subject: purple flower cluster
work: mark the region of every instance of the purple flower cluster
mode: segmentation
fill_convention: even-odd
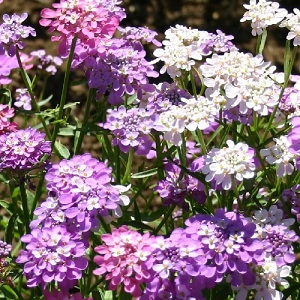
[[[21,39],[27,38],[31,35],[36,37],[36,33],[33,28],[29,26],[25,26],[21,24],[28,16],[28,13],[24,13],[20,16],[14,14],[10,16],[6,14],[3,15],[3,21],[5,22],[0,25],[0,55],[5,53],[5,44],[8,48],[8,52],[9,56],[14,56],[16,52],[16,48],[23,49],[24,45]]]
[[[16,107],[21,108],[21,107],[25,110],[30,110],[32,109],[31,102],[31,97],[27,89],[26,88],[20,89],[22,88],[19,88],[15,90],[17,94],[14,104]]]
[[[45,50],[41,49],[39,50],[33,51],[29,54],[32,56],[37,58],[37,67],[38,69],[43,70],[51,75],[54,75],[57,71],[57,67],[62,65],[63,62],[59,57],[46,54]]]
[[[62,226],[56,226],[52,228],[33,229],[30,234],[24,235],[21,239],[22,242],[27,244],[26,249],[22,250],[16,261],[23,264],[24,262],[24,267],[23,272],[27,279],[27,283],[28,287],[34,287],[40,285],[45,288],[47,283],[54,281],[58,282],[59,287],[64,290],[68,290],[69,288],[74,286],[75,282],[82,276],[82,271],[87,267],[88,263],[87,259],[83,257],[86,249],[83,242],[74,240],[69,232]]]
[[[102,42],[96,50],[91,50],[84,47],[78,46],[76,50],[77,57],[73,63],[73,67],[80,65],[84,70],[88,80],[88,84],[90,88],[95,88],[99,98],[108,93],[108,102],[112,104],[120,104],[124,102],[123,96],[137,93],[139,99],[144,92],[154,88],[148,82],[148,77],[157,77],[158,73],[154,70],[154,66],[145,59],[146,53],[141,43],[136,41],[132,42],[125,39],[112,39],[106,42]]]
[[[165,164],[164,168],[165,172],[165,179],[159,181],[155,189],[163,200],[163,205],[168,206],[174,204],[186,210],[188,209],[188,204],[186,200],[194,199],[198,204],[204,204],[206,199],[204,191],[204,185],[200,181],[193,177],[187,174],[183,174],[181,169],[175,164],[170,162]]]
[[[285,202],[288,207],[290,207],[291,213],[295,216],[298,223],[300,222],[300,185],[298,184],[289,189],[284,190],[281,196],[281,197]]]
[[[70,294],[69,292],[59,291],[57,289],[53,289],[51,292],[47,290],[44,291],[43,294],[45,298],[45,300],[56,300],[60,299],[67,300],[92,300],[92,298],[83,298],[81,294],[80,293]]]
[[[9,255],[10,255],[12,248],[12,246],[1,240],[0,241],[0,258],[7,257]]]
[[[14,117],[14,108],[9,108],[8,105],[0,104],[0,135],[2,135],[9,132],[15,131],[17,127],[17,124],[13,122],[10,122],[10,118]]]
[[[95,247],[95,251],[100,255],[95,256],[94,260],[99,267],[93,271],[95,275],[102,275],[106,274],[105,279],[109,281],[109,289],[115,290],[122,284],[124,284],[124,290],[136,297],[141,295],[142,291],[140,285],[147,282],[151,279],[150,272],[153,260],[152,255],[153,250],[152,245],[155,241],[155,237],[151,237],[149,233],[142,235],[136,231],[128,229],[127,225],[113,230],[111,234],[104,234],[100,237],[105,244]]]
[[[45,155],[51,155],[51,144],[49,141],[45,141],[45,134],[40,132],[33,128],[27,128],[23,130],[19,130],[12,132],[0,135],[0,171],[8,171],[12,170],[17,171],[27,171],[31,169],[40,162],[41,158]]]
[[[54,165],[50,168],[45,176],[47,182],[48,198],[33,212],[38,218],[31,222],[31,228],[36,228],[39,226],[50,228],[57,225],[66,226],[70,232],[75,235],[95,229],[99,226],[99,215],[110,220],[111,216],[121,216],[122,213],[119,205],[122,205],[124,200],[120,195],[120,187],[111,185],[111,170],[103,163],[94,158],[89,154],[75,156],[69,160],[63,160],[58,164]]]
[[[300,154],[300,117],[298,116],[294,116],[291,121],[292,127],[291,131],[288,134],[288,141],[290,142],[291,146],[289,147],[289,151],[292,153]],[[296,167],[299,171],[300,169],[300,156],[298,155],[297,154],[296,161]]]
[[[155,123],[154,114],[153,110],[147,110],[143,108],[133,108],[126,110],[125,106],[120,106],[116,109],[109,109],[106,123],[100,124],[103,128],[108,129],[113,133],[114,137],[111,143],[115,146],[119,146],[120,150],[124,152],[128,152],[131,147],[135,149],[136,153],[140,155],[145,155],[151,150],[152,142],[149,137],[150,132],[153,128]]]
[[[100,42],[100,41],[111,37],[114,33],[119,23],[125,16],[124,10],[116,5],[121,2],[108,0],[103,1],[93,0],[81,0],[77,1],[61,0],[60,3],[52,3],[53,9],[46,8],[42,10],[40,24],[47,27],[50,26],[49,31],[51,32],[58,31],[60,35],[51,37],[52,41],[60,41],[59,51],[60,55],[65,56],[67,55],[72,39],[77,36],[79,44],[83,45],[89,48],[95,48]]]

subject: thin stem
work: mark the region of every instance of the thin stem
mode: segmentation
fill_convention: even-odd
[[[82,143],[84,138],[84,130],[88,122],[92,100],[94,99],[95,93],[95,89],[89,89],[89,91],[86,105],[85,109],[84,116],[81,128],[81,131],[79,132],[79,136],[77,141],[75,149],[74,154],[78,154],[81,148]]]
[[[127,161],[125,173],[123,178],[121,182],[123,185],[127,183],[129,181],[130,181],[131,174],[132,162],[133,164],[134,149],[132,148],[130,148],[128,155],[128,159]]]
[[[36,111],[45,131],[46,135],[49,140],[51,140],[51,135],[46,123],[43,117],[40,113],[40,109],[37,103],[34,95],[33,92],[31,83],[27,73],[26,72],[23,67],[18,49],[17,48],[16,55],[19,66],[22,79],[27,89],[31,99],[31,103]]]
[[[163,218],[159,225],[157,226],[153,232],[154,235],[158,233],[160,230],[165,224],[169,217],[170,217],[176,206],[174,205],[172,205],[166,213]]]
[[[63,116],[64,105],[65,105],[67,94],[71,69],[71,65],[75,49],[77,38],[77,36],[75,36],[72,41],[70,52],[67,63],[67,66],[64,78],[62,93],[60,101],[58,114],[57,119],[57,120],[61,120]],[[54,146],[59,130],[60,126],[60,122],[56,122],[54,125],[54,129],[52,137],[52,145]]]
[[[30,231],[30,225],[29,227],[30,221],[30,217],[28,205],[27,200],[28,202],[25,186],[25,184],[23,180],[21,180],[20,185],[20,189],[21,199],[24,216],[24,220],[26,231],[26,233],[29,233]]]

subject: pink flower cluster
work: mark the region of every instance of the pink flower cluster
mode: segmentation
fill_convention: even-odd
[[[61,0],[60,3],[52,3],[53,9],[46,8],[42,10],[40,24],[43,26],[50,26],[49,32],[59,31],[59,36],[52,36],[52,41],[61,41],[59,51],[62,56],[66,56],[72,40],[77,35],[81,45],[85,45],[90,48],[94,48],[98,43],[100,39],[111,37],[114,33],[119,23],[125,16],[123,10],[114,5],[115,1],[80,0],[76,1]]]

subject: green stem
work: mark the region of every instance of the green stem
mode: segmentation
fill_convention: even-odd
[[[40,113],[40,109],[36,101],[35,97],[33,93],[32,87],[32,83],[31,83],[28,75],[23,67],[18,49],[16,52],[16,56],[18,61],[19,66],[22,79],[27,89],[31,99],[31,103],[36,111],[45,131],[46,135],[49,140],[51,140],[51,135],[46,123],[43,117]]]
[[[69,57],[68,58],[66,70],[64,78],[62,93],[60,101],[58,114],[57,119],[57,121],[62,120],[64,107],[66,100],[69,85],[69,81],[71,69],[71,65],[75,49],[77,38],[77,36],[75,36],[72,41]],[[54,129],[52,137],[52,146],[54,146],[59,130],[60,126],[60,122],[56,122],[54,125]]]
[[[123,185],[130,181],[131,174],[132,162],[133,164],[134,149],[132,148],[131,147],[128,154],[128,158],[127,162],[124,176],[121,182],[122,184]]]
[[[25,186],[25,184],[23,180],[21,180],[20,185],[20,189],[21,199],[24,216],[24,222],[26,230],[26,233],[30,233],[30,225],[29,227],[30,221],[30,217],[28,205],[27,200],[28,202]]]
[[[75,155],[79,153],[84,137],[84,131],[89,119],[91,105],[93,98],[94,100],[95,93],[95,89],[89,89],[89,91],[86,106],[84,114],[83,123],[82,121],[81,131],[79,132],[79,136],[76,144],[74,153]]]
[[[196,87],[195,80],[193,72],[193,69],[191,69],[190,72],[190,76],[192,87],[193,94],[197,100],[197,91]]]
[[[201,130],[197,129],[196,132],[200,142],[202,151],[202,155],[204,155],[208,153],[208,152],[204,139],[203,135]]]
[[[169,217],[170,217],[176,206],[174,205],[172,205],[166,213],[163,218],[159,225],[154,229],[153,233],[154,235],[158,233],[160,230],[165,224]]]

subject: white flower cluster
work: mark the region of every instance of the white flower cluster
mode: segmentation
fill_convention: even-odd
[[[177,25],[174,27],[172,27],[165,32],[165,39],[162,43],[164,46],[164,48],[159,48],[155,50],[153,54],[158,58],[153,61],[153,64],[160,60],[165,64],[160,71],[161,74],[167,72],[173,79],[180,76],[182,70],[190,71],[192,66],[195,65],[195,61],[200,61],[204,54],[201,49],[201,45],[206,41],[209,36],[208,32],[204,31],[200,31],[196,29],[192,29],[181,25]]]
[[[286,28],[291,31],[288,34],[287,39],[290,40],[294,39],[293,44],[295,46],[300,46],[300,10],[296,8],[294,8],[293,13],[288,14],[284,20],[283,20],[279,26],[282,27],[286,27]]]
[[[228,147],[223,147],[222,149],[214,148],[206,155],[204,156],[204,160],[205,164],[201,170],[206,175],[205,179],[208,183],[215,179],[216,184],[222,184],[222,189],[228,190],[232,187],[232,183],[233,177],[240,182],[245,178],[250,178],[254,177],[254,171],[256,167],[253,161],[253,151],[250,150],[247,144],[242,143],[234,144],[234,142],[230,140],[226,141]]]
[[[214,122],[219,110],[219,105],[216,103],[202,96],[196,98],[194,97],[189,99],[181,98],[181,100],[184,104],[179,106],[175,105],[171,106],[168,111],[165,111],[160,114],[157,127],[158,127],[160,131],[164,132],[164,138],[168,141],[172,142],[178,146],[182,144],[182,140],[181,135],[186,129],[190,131],[195,131],[196,129],[203,130],[209,128],[212,122]]]
[[[250,0],[250,3],[243,5],[247,10],[240,21],[242,22],[247,21],[251,21],[252,33],[253,36],[260,35],[262,34],[264,29],[271,25],[277,24],[288,14],[287,10],[279,7],[279,3],[271,1],[261,0],[258,1],[254,0]]]
[[[238,106],[240,113],[245,114],[249,108],[263,116],[268,115],[270,110],[278,103],[280,89],[271,78],[275,71],[275,67],[270,67],[270,63],[264,61],[261,55],[253,56],[249,53],[243,53],[234,50],[228,53],[224,53],[223,55],[213,54],[211,58],[207,58],[206,63],[199,67],[204,78],[204,83],[207,87],[206,96],[213,99],[221,95],[226,97],[226,101],[222,109],[229,109]]]
[[[292,164],[297,156],[296,154],[289,151],[289,146],[292,144],[288,141],[287,136],[282,136],[278,138],[274,138],[274,140],[276,144],[266,149],[264,149],[260,150],[260,154],[264,157],[269,164],[276,164],[276,173],[278,177],[283,177],[286,175],[290,175],[293,173],[294,169],[294,165]]]

